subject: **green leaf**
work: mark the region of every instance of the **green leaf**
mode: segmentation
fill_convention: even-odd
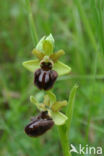
[[[67,132],[65,133],[69,134],[69,131],[71,123],[73,113],[74,105],[75,97],[78,86],[79,85],[74,85],[74,86],[71,90],[68,102],[66,110],[66,114],[68,118],[68,120],[66,122],[66,130]]]
[[[23,66],[27,69],[32,72],[36,72],[34,71],[40,67],[40,63],[39,60],[31,60],[29,61],[23,62]]]
[[[71,71],[71,68],[65,64],[61,63],[63,62],[57,61],[54,65],[53,69],[57,72],[59,76],[61,76],[67,74]]]
[[[43,36],[38,43],[36,47],[37,50],[44,53],[43,48],[43,43],[46,37],[47,36]]]
[[[60,112],[57,112],[49,111],[49,114],[52,118],[56,125],[61,125],[65,124],[66,120],[68,119],[67,116]]]

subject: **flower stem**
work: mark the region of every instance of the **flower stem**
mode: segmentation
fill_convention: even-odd
[[[66,109],[66,114],[68,118],[65,125],[59,126],[58,129],[60,137],[61,142],[64,155],[65,156],[71,156],[70,149],[69,139],[69,135],[71,123],[73,112],[74,108],[74,104],[76,93],[78,86],[76,83],[73,88],[71,90],[69,97],[68,103]]]
[[[69,144],[68,137],[64,129],[64,126],[59,126],[58,129],[60,137],[60,139],[63,151],[64,156],[71,156]]]

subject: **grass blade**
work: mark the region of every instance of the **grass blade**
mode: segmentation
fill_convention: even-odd
[[[92,31],[87,17],[83,8],[82,3],[81,5],[81,0],[74,0],[74,1],[76,5],[80,15],[83,21],[83,23],[85,27],[87,33],[92,43],[93,47],[95,51],[96,52],[98,48],[97,47],[96,41]]]
[[[38,42],[38,36],[36,30],[35,24],[33,18],[30,4],[29,0],[25,0],[26,2],[27,9],[28,13],[29,21],[31,34],[33,41],[35,47]]]

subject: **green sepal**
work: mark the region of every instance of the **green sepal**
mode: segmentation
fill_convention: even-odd
[[[54,93],[50,91],[47,91],[47,94],[50,100],[50,108],[56,101],[56,97]]]
[[[45,95],[44,98],[44,102],[43,102],[45,106],[50,106],[50,99],[48,95]]]
[[[47,38],[46,36],[46,40],[48,40],[54,47],[54,42],[55,42],[53,37],[51,33]]]
[[[54,65],[53,69],[57,72],[59,76],[60,76],[70,73],[71,69],[70,67],[63,63],[59,61],[57,61]]]
[[[39,64],[40,64],[39,60],[35,59],[37,60],[32,60],[23,62],[23,66],[27,69],[32,72],[35,72],[36,69],[40,68]]]
[[[43,48],[43,43],[46,37],[47,36],[43,36],[38,43],[36,47],[37,50],[44,53]]]
[[[68,118],[67,117],[67,115],[66,117],[63,113],[59,112],[54,112],[49,110],[49,114],[52,118],[55,124],[59,126],[60,125],[66,124],[65,123]]]
[[[42,40],[41,38],[36,47],[36,49],[41,52],[42,52],[46,55],[50,56],[53,52],[54,43],[54,39],[51,33],[48,37],[44,36],[43,35]]]
[[[48,40],[44,40],[43,44],[43,48],[45,55],[51,56],[50,55],[52,54],[53,50],[53,46]]]
[[[50,34],[43,42],[43,48],[45,55],[46,55],[50,56],[53,52],[54,44],[54,39],[52,35]]]
[[[30,97],[30,102],[34,104],[35,104],[35,105],[37,108],[38,109],[41,111],[45,111],[46,110],[43,104],[41,104],[37,101],[35,97],[31,96]]]
[[[31,96],[30,97],[30,102],[36,105],[36,106],[39,110],[39,103],[36,99],[35,97]]]

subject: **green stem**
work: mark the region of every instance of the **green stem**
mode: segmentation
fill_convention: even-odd
[[[63,151],[64,156],[71,156],[70,150],[69,143],[67,135],[63,126],[59,126],[58,129],[60,137],[60,139]]]
[[[68,118],[65,124],[66,125],[59,126],[58,129],[60,137],[61,142],[64,155],[65,156],[71,156],[70,150],[69,137],[70,128],[72,119],[73,112],[74,106],[75,97],[78,86],[76,83],[73,88],[71,90],[68,102],[66,109],[66,114]]]

